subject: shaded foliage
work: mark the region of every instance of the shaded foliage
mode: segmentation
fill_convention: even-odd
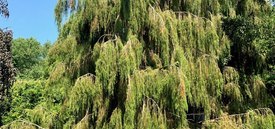
[[[2,117],[8,110],[9,112],[10,104],[10,92],[9,90],[14,80],[15,72],[12,62],[11,44],[12,36],[12,32],[10,31],[4,31],[0,29],[0,125],[2,125]]]
[[[0,29],[0,125],[4,124],[3,123],[2,118],[4,114],[10,110],[10,92],[9,90],[14,80],[15,72],[15,70],[12,63],[12,56],[11,49],[12,43],[11,43],[13,35],[13,32],[10,30],[4,30]],[[8,4],[6,0],[0,0],[0,14],[5,17],[8,17],[9,15]]]

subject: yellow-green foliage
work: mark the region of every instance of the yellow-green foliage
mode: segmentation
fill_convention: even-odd
[[[71,128],[78,129],[90,129],[90,123],[89,125],[90,115],[85,115],[85,117],[74,126]]]
[[[120,56],[119,60],[119,64],[117,65],[121,66],[117,69],[119,69],[120,76],[123,78],[121,79],[127,79],[128,77],[128,76],[132,75],[132,74],[134,70],[138,70],[140,65],[141,65],[143,48],[141,43],[140,43],[136,37],[130,37],[128,41],[122,49],[119,56]]]
[[[162,129],[166,129],[170,127],[167,127],[168,121],[166,119],[165,115],[161,110],[157,103],[150,99],[146,99],[148,100],[144,100],[142,105],[141,112],[138,117],[139,120],[136,127],[141,128],[155,129],[157,128]]]
[[[12,97],[11,104],[11,109],[4,118],[4,122],[7,123],[13,121],[13,120],[22,119],[26,118],[29,114],[28,110],[32,109],[36,106],[43,100],[42,96],[43,92],[43,90],[45,87],[45,80],[26,80],[18,79],[14,84],[12,88],[11,89],[11,99]]]
[[[275,120],[275,116],[271,110],[270,109],[260,108],[262,109],[251,110],[245,113],[240,114],[228,115],[223,115],[219,118],[211,120],[206,121],[203,123],[203,127],[206,128],[227,128],[242,129],[244,128],[249,129],[262,128],[269,129],[273,129],[275,126],[274,122]]]
[[[108,41],[100,44],[99,56],[96,62],[96,71],[97,81],[101,83],[103,95],[104,95],[104,99],[109,97],[113,95],[114,89],[115,88],[114,86],[116,82],[116,78],[118,69],[118,63],[120,44],[119,39],[118,42],[116,42]],[[109,99],[105,100],[108,101],[108,100]]]
[[[67,70],[66,72],[66,67],[64,63],[59,63],[57,64],[56,64],[54,69],[52,71],[48,79],[48,81],[46,85],[46,95],[45,95],[49,102],[54,102],[52,103],[58,102],[56,103],[64,101],[64,99],[68,91],[70,86],[71,86],[71,82],[67,76],[66,77]]]
[[[48,128],[124,128],[128,129],[139,128],[188,128],[186,114],[189,105],[203,110],[206,120],[220,115],[228,110],[223,107],[222,97],[226,96],[235,101],[243,101],[242,88],[239,82],[240,76],[234,67],[225,67],[230,57],[230,42],[222,27],[222,18],[228,16],[232,17],[240,14],[247,15],[252,11],[257,11],[264,5],[259,5],[257,0],[245,0],[244,11],[236,7],[241,3],[227,0],[120,0],[59,0],[55,10],[56,18],[60,34],[57,41],[49,53],[50,71],[50,76],[47,81],[45,97],[47,101],[33,109],[33,122]],[[263,99],[264,87],[263,82],[259,76],[253,76],[246,82],[250,84],[246,89],[257,102]],[[255,117],[264,118],[271,115],[261,115],[256,113]],[[67,21],[61,20],[70,12],[70,16]],[[237,123],[237,121],[232,121],[228,118],[228,122]],[[224,127],[218,124],[214,127]]]
[[[256,104],[258,108],[259,107],[265,107],[267,102],[270,101],[272,101],[272,97],[271,99],[266,93],[266,87],[261,77],[259,76],[252,76],[251,78],[250,76],[250,81],[249,81],[250,83],[249,88],[252,96],[251,97],[252,102]]]
[[[108,124],[105,125],[101,128],[112,129],[123,129],[122,121],[123,117],[122,119],[123,116],[121,110],[118,108],[116,108],[112,113],[112,115]]]
[[[217,65],[216,60],[208,55],[204,55],[198,59],[194,66],[191,66],[191,73],[190,80],[192,80],[191,84],[190,85],[191,90],[190,91],[192,96],[190,96],[190,103],[196,105],[194,106],[203,107],[205,110],[206,116],[210,115],[211,114],[210,109],[214,109],[214,114],[218,113],[220,108],[218,107],[220,98],[222,93],[223,86],[223,82],[222,75]]]
[[[238,101],[242,101],[242,95],[240,91],[239,80],[239,75],[237,71],[232,67],[226,67],[225,69],[224,67],[223,73],[224,83],[225,81],[224,90],[224,94],[232,98],[233,100]]]
[[[56,122],[55,119],[58,115],[58,111],[60,111],[60,107],[53,107],[51,103],[42,103],[38,105],[33,109],[31,109],[27,110],[29,120],[32,122],[37,124],[43,127],[48,128],[53,127],[54,122]]]
[[[71,118],[68,119],[72,119],[73,124],[77,123],[77,121],[82,119],[83,116],[88,113],[92,113],[92,116],[97,116],[98,112],[96,111],[100,108],[102,101],[103,103],[102,96],[100,86],[100,85],[95,84],[95,76],[91,74],[87,74],[80,77],[76,80],[75,85],[71,90],[69,93],[70,94],[68,98],[65,102],[64,105],[65,103],[64,109],[63,109],[65,113],[69,113],[70,116],[75,116]],[[90,119],[94,119],[96,118],[92,118]]]
[[[39,129],[43,128],[39,126],[30,122],[22,120],[16,120],[18,121],[13,121],[13,122],[8,124],[1,127],[1,129],[19,129],[17,128],[24,129],[34,129],[41,128]]]
[[[185,89],[184,85],[181,81],[181,79],[178,75],[176,68],[171,67],[169,70],[155,70],[149,69],[138,71],[136,71],[129,81],[127,93],[127,98],[125,104],[126,111],[125,112],[125,116],[124,120],[126,128],[132,128],[136,127],[140,128],[146,124],[142,122],[148,122],[148,124],[156,124],[154,121],[160,122],[160,120],[164,122],[162,127],[169,128],[167,124],[167,119],[174,119],[174,123],[172,127],[182,128],[186,126],[186,119],[185,112],[187,109],[187,105]],[[156,111],[152,110],[151,116],[147,114],[149,110],[150,106],[148,103],[152,103],[151,105]],[[153,115],[160,115],[164,118],[159,118]],[[164,115],[169,115],[169,117],[165,118],[166,116]],[[149,126],[154,127],[154,125],[147,125]]]

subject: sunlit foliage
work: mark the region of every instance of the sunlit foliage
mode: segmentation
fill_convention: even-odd
[[[44,100],[34,108],[30,110],[27,120],[45,128],[125,128],[129,129],[140,128],[189,128],[187,114],[202,113],[205,127],[224,127],[223,121],[239,124],[237,120],[223,119],[228,117],[223,114],[234,114],[248,112],[246,118],[239,123],[252,128],[262,124],[266,127],[274,127],[274,115],[270,109],[263,111],[248,111],[255,108],[270,107],[275,98],[268,93],[263,75],[267,70],[269,55],[262,54],[258,44],[258,40],[267,41],[258,35],[263,27],[261,23],[261,13],[270,13],[272,8],[269,2],[260,0],[245,0],[241,1],[223,0],[103,0],[59,0],[55,9],[56,20],[59,30],[59,38],[49,51],[48,60],[50,73],[45,85],[45,92],[42,96]],[[223,120],[215,124],[207,122],[219,118]]]

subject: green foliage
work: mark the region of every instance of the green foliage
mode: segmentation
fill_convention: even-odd
[[[17,69],[18,77],[23,78],[37,79],[40,78],[46,78],[48,73],[47,70],[47,64],[46,59],[48,51],[48,50],[51,45],[49,42],[42,45],[35,39],[33,38],[26,39],[22,38],[19,38],[12,41],[13,45],[12,46],[13,62],[16,69]]]
[[[47,84],[46,83],[45,99],[51,103],[57,103],[57,104],[64,101],[65,99],[65,97],[72,83],[67,76],[64,77],[66,71],[65,66],[64,64],[60,63],[61,64],[57,64],[55,68],[50,74]]]
[[[26,110],[34,108],[37,105],[41,102],[42,98],[43,88],[45,84],[45,81],[41,80],[17,80],[11,89],[11,99],[12,97],[11,106],[11,110],[4,118],[4,123],[8,123],[15,120],[20,119],[26,118],[27,114],[27,112]]]
[[[70,94],[69,98],[65,101],[65,106],[62,108],[64,109],[61,114],[68,114],[69,117],[65,119],[69,119],[67,123],[65,123],[64,128],[71,128],[73,124],[77,123],[82,121],[82,117],[84,116],[83,120],[88,114],[90,117],[91,121],[95,121],[99,113],[98,112],[99,108],[103,107],[101,106],[103,102],[102,97],[100,86],[95,83],[95,76],[94,76],[90,74],[87,74],[77,79],[75,85],[72,89],[69,94]],[[90,126],[88,123],[88,127]]]
[[[164,129],[168,128],[166,118],[163,113],[161,113],[160,109],[159,109],[157,104],[154,104],[150,105],[151,103],[149,99],[148,101],[143,103],[140,115],[138,118],[139,119],[138,123],[136,127],[138,128],[142,128],[155,129],[155,128]],[[171,122],[170,124],[172,124]]]
[[[157,124],[156,121],[161,122],[162,126],[166,128],[172,127],[177,128],[181,128],[185,127],[187,123],[185,117],[185,112],[187,109],[186,96],[185,89],[185,85],[179,76],[175,68],[170,68],[170,70],[156,70],[148,69],[140,71],[136,71],[132,77],[129,81],[128,89],[127,94],[127,98],[125,104],[126,111],[125,112],[125,124],[126,128],[132,128],[137,127],[139,128],[146,127],[148,121],[148,124]],[[167,125],[168,119],[175,122],[169,126]],[[152,128],[156,127],[156,125],[147,125]],[[153,108],[154,110],[150,110],[147,108]],[[164,117],[169,114],[169,117]],[[149,121],[148,117],[151,118]]]
[[[217,119],[211,120],[204,122],[204,128],[231,128],[238,129],[245,128],[249,129],[260,128],[274,128],[275,126],[274,124],[275,116],[271,110],[269,109],[259,109],[255,110],[250,110],[245,113],[240,114],[228,115],[224,115],[221,117]]]
[[[138,70],[142,60],[142,48],[143,48],[141,43],[140,43],[136,37],[131,37],[122,49],[120,54],[119,63],[118,65],[122,67],[119,67],[119,72],[122,79],[127,79],[128,77],[128,76],[132,75],[135,70]]]
[[[102,89],[102,90],[104,93],[104,98],[107,98],[114,95],[114,91],[116,78],[118,69],[117,66],[118,59],[119,53],[118,54],[119,44],[111,41],[110,42],[106,42],[100,45],[100,51],[99,56],[96,62],[96,71],[97,81],[101,83]],[[108,104],[108,100],[106,100],[107,102]]]
[[[235,68],[231,67],[225,67],[223,71],[223,76],[225,84],[224,86],[223,95],[224,96],[223,101],[224,105],[229,105],[230,108],[227,110],[231,111],[234,110],[238,110],[238,109],[240,105],[242,101],[243,103],[243,95],[242,95],[239,83],[239,74],[236,70]]]
[[[10,100],[11,98],[11,104],[10,111],[6,113],[3,119],[5,123],[16,121],[14,124],[20,126],[20,122],[15,120],[21,119],[30,120],[30,110],[31,110],[45,101],[46,96],[45,94],[46,92],[45,87],[47,82],[45,79],[48,75],[48,65],[46,60],[47,56],[48,50],[51,46],[49,42],[42,45],[33,38],[27,39],[20,38],[13,40],[14,45],[12,46],[13,52],[13,60],[18,71],[17,79],[12,87],[10,91],[11,93]],[[26,127],[26,129],[30,127],[27,121]]]
[[[260,13],[270,12],[270,5],[260,0],[231,1],[213,0],[152,0],[148,1],[136,0],[59,0],[55,10],[56,19],[60,34],[58,40],[49,50],[47,61],[47,69],[49,73],[42,96],[43,100],[32,109],[28,110],[26,118],[30,121],[46,128],[146,128],[188,128],[187,112],[193,113],[202,112],[206,123],[213,118],[223,117],[224,113],[237,113],[246,111],[253,108],[268,107],[272,101],[267,91],[265,81],[272,82],[272,77],[268,70],[272,68],[272,49],[264,50],[272,46],[271,30],[266,36],[262,31],[269,27],[273,27],[272,15],[266,17],[270,18],[267,24],[262,23]],[[252,111],[241,123],[248,127],[257,127],[261,124],[267,127],[272,127],[273,114],[269,109],[265,115],[260,111]],[[221,122],[228,122],[239,127],[237,121],[228,118]],[[224,127],[223,124],[210,124],[206,126],[217,127]],[[70,16],[64,21],[66,15]]]
[[[40,52],[40,43],[33,38],[27,39],[20,38],[18,39],[13,40],[12,53],[13,51],[13,59],[15,67],[18,69],[19,73],[21,73],[25,71],[26,69],[30,69],[34,64],[38,63],[41,55]]]
[[[18,121],[14,121],[8,124],[1,127],[1,129],[8,129],[13,128],[28,129],[36,129],[37,127],[40,128],[41,128],[41,127],[35,124],[31,123],[28,121],[20,120],[16,120]]]
[[[248,75],[260,73],[262,70],[264,66],[263,66],[265,62],[264,57],[256,50],[255,45],[253,42],[259,35],[258,29],[259,29],[257,25],[253,23],[252,19],[246,18],[244,18],[239,16],[236,18],[228,19],[224,20],[224,28],[229,37],[233,43],[231,47],[232,58],[229,64],[235,67],[242,73],[248,74]]]
[[[248,107],[243,105],[243,108],[254,107],[264,107],[268,105],[274,101],[274,97],[270,91],[272,91],[272,87],[268,83],[264,83],[266,77],[270,77],[272,74],[270,67],[272,64],[269,59],[273,58],[269,54],[272,50],[274,40],[273,31],[274,26],[273,21],[274,17],[272,11],[262,16],[255,15],[248,17],[236,16],[238,17],[224,19],[223,27],[226,33],[232,42],[231,47],[231,53],[232,57],[227,64],[234,67],[239,71],[240,90],[248,106]],[[266,88],[266,84],[268,84],[268,88]],[[237,107],[236,109],[241,107]]]

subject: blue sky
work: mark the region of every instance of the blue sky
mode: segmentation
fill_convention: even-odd
[[[39,42],[43,44],[47,41],[53,42],[56,41],[58,35],[57,26],[55,22],[54,13],[54,9],[57,2],[57,0],[8,0],[10,16],[8,19],[6,19],[2,17],[0,19],[0,28],[4,28],[8,27],[9,29],[13,30],[14,35],[14,39],[19,37],[28,38],[32,37],[36,38]]]

